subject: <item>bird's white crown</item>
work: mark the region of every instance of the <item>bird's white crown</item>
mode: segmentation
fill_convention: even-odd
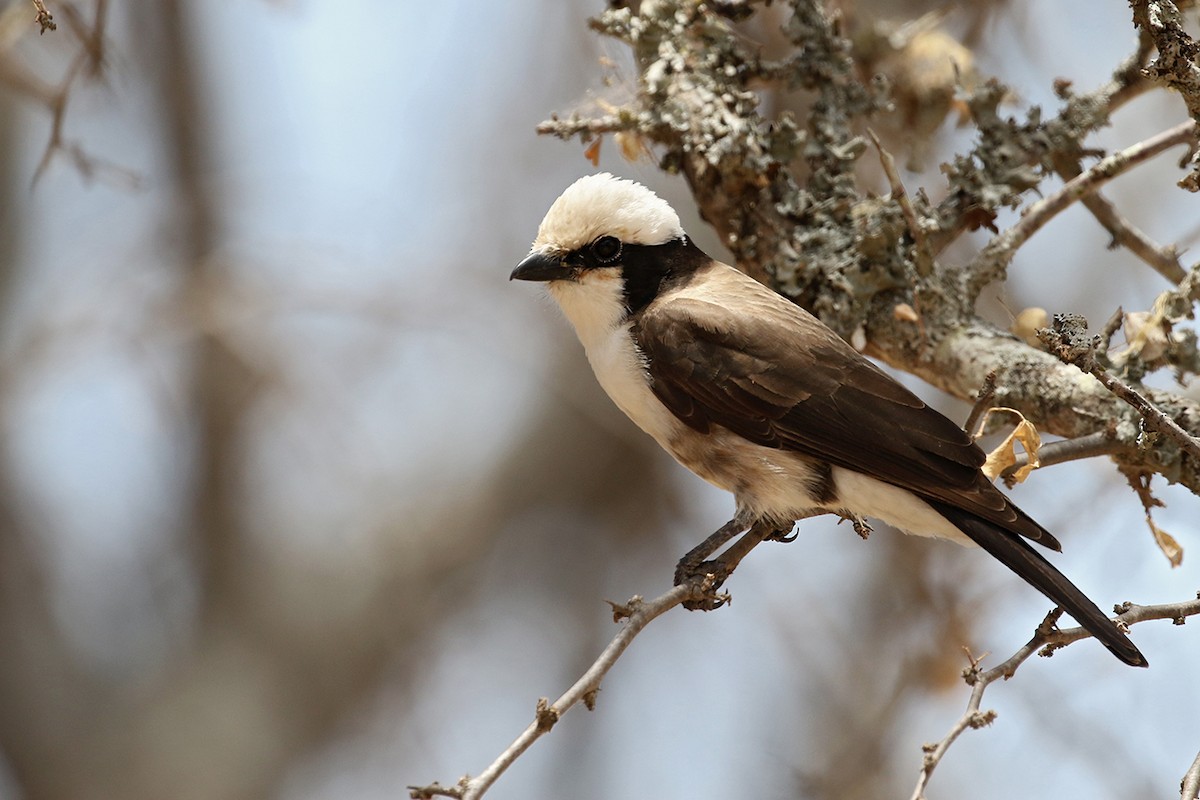
[[[581,247],[602,236],[614,236],[628,244],[658,245],[685,235],[678,216],[668,203],[638,182],[618,178],[608,173],[599,173],[578,179],[566,189],[552,205],[539,227],[533,249],[551,253],[566,253]]]

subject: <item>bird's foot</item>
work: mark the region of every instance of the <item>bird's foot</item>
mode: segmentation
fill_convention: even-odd
[[[763,541],[768,541],[784,543],[789,543],[795,541],[799,534],[798,528],[794,524],[786,528],[775,529],[764,535]]]
[[[744,529],[744,525],[735,518],[727,523],[682,557],[677,564],[674,577],[674,585],[680,585],[698,574],[704,575],[699,570],[702,564],[713,554]]]
[[[706,560],[731,538],[744,529],[744,525],[735,518],[709,537],[680,560],[675,570],[674,585],[690,587],[691,593],[682,605],[690,610],[713,610],[729,603],[730,594],[717,591],[755,545],[767,539],[778,541],[792,541],[791,528],[780,530],[774,525],[761,521],[751,524],[743,536],[716,559]]]
[[[690,593],[687,599],[682,602],[683,607],[689,610],[711,611],[728,604],[731,599],[730,593],[717,591],[728,577],[730,572],[728,564],[722,559],[715,559],[690,566],[687,571],[682,570],[683,562],[676,568],[675,585],[688,587]]]

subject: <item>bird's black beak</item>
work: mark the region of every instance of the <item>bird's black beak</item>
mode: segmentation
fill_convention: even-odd
[[[535,251],[525,258],[513,271],[510,276],[510,280],[514,279],[545,282],[557,280],[569,280],[574,278],[575,273],[574,269],[564,263],[562,258]]]

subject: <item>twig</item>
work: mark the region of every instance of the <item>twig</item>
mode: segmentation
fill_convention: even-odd
[[[645,601],[639,596],[632,597],[624,606],[614,605],[614,619],[625,619],[625,624],[587,671],[561,696],[552,705],[547,705],[545,698],[539,701],[535,719],[477,778],[463,777],[455,787],[443,787],[435,783],[425,787],[409,786],[411,798],[426,799],[435,796],[446,796],[468,800],[481,797],[516,759],[522,755],[536,740],[549,731],[561,716],[574,705],[594,697],[603,679],[635,637],[654,619],[688,599],[694,589],[685,585],[675,587],[651,601]]]
[[[1185,774],[1181,784],[1181,800],[1196,800],[1200,795],[1200,753],[1198,753],[1190,768]]]
[[[1097,192],[1080,200],[1083,204],[1112,237],[1112,245],[1125,247],[1171,282],[1177,284],[1185,278],[1185,272],[1179,261],[1177,250],[1173,245],[1161,246],[1154,242],[1143,232],[1123,217],[1112,203]],[[1067,182],[1082,173],[1078,165],[1065,158],[1055,159],[1055,170]]]
[[[1056,192],[1032,204],[1016,224],[992,239],[977,258],[976,280],[991,281],[994,277],[986,267],[1008,263],[1019,248],[1056,215],[1122,173],[1173,146],[1194,141],[1200,131],[1196,122],[1189,120],[1152,137],[1106,157],[1068,181]]]
[[[995,396],[996,380],[996,373],[993,369],[986,375],[983,383],[977,393],[975,402],[963,428],[969,435],[977,428],[979,420]]]
[[[912,205],[911,201],[895,167],[895,158],[884,149],[876,133],[868,127],[867,132],[878,153],[882,169],[889,182],[892,199],[899,205],[914,243],[913,263],[919,276],[928,277],[933,272],[933,257],[924,231]]]
[[[453,797],[462,800],[478,800],[495,782],[536,740],[549,731],[563,714],[581,701],[591,710],[602,681],[637,635],[652,621],[677,605],[712,601],[716,587],[733,572],[737,565],[771,530],[770,526],[755,524],[716,561],[704,563],[714,565],[715,572],[676,586],[651,601],[645,601],[637,595],[624,604],[612,604],[615,621],[625,621],[624,625],[584,674],[561,696],[551,705],[544,697],[538,701],[535,719],[478,777],[465,776],[450,788],[437,783],[424,786],[409,786],[410,797],[425,800],[437,796]]]
[[[49,13],[44,4],[43,0],[33,0],[33,4],[38,13],[34,21],[40,25],[40,30],[39,35],[44,34],[47,30],[56,31],[57,27],[53,20],[53,16]]]
[[[932,774],[954,741],[968,728],[979,728],[991,723],[997,715],[993,710],[980,711],[982,697],[988,686],[1001,678],[1010,679],[1022,664],[1035,653],[1047,656],[1072,643],[1093,636],[1082,627],[1059,630],[1054,627],[1063,611],[1056,609],[1047,615],[1030,640],[1005,661],[990,670],[982,671],[974,658],[963,674],[964,679],[972,689],[965,711],[940,742],[924,745],[925,757],[910,800],[922,800]],[[1178,625],[1183,624],[1187,617],[1200,614],[1200,592],[1196,599],[1177,603],[1145,606],[1128,603],[1120,605],[1114,621],[1122,627],[1153,619],[1171,619]]]
[[[1094,376],[1111,392],[1134,408],[1142,417],[1144,426],[1153,431],[1166,435],[1177,443],[1182,450],[1194,458],[1200,460],[1200,439],[1191,435],[1181,427],[1169,416],[1155,406],[1139,392],[1109,373],[1097,364],[1093,364],[1090,373]]]
[[[1083,371],[1093,375],[1108,391],[1134,408],[1142,418],[1144,428],[1167,436],[1177,443],[1182,451],[1200,461],[1200,440],[1187,432],[1172,418],[1152,404],[1146,397],[1105,370],[1095,359],[1095,348],[1100,342],[1100,337],[1086,337],[1087,321],[1075,314],[1056,314],[1053,319],[1053,328],[1038,330],[1038,336],[1051,352],[1066,363],[1073,364]]]
[[[1097,432],[1076,438],[1052,442],[1043,445],[1038,451],[1039,468],[1102,455],[1109,455],[1122,449],[1122,445],[1117,441],[1114,429]],[[1028,452],[1016,455],[1016,461],[1002,472],[1000,477],[1007,477],[1028,464]]]

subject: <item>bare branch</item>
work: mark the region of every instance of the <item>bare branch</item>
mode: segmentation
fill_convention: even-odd
[[[913,257],[915,267],[918,275],[928,277],[933,271],[933,257],[925,234],[906,190],[896,170],[894,157],[884,149],[878,137],[874,131],[868,129],[868,133],[878,153],[881,165],[890,185],[892,200],[898,203],[915,245]]]
[[[1004,269],[1021,246],[1056,215],[1122,173],[1171,147],[1195,141],[1200,130],[1195,121],[1187,121],[1121,151],[1109,155],[1064,184],[1058,191],[1032,204],[1016,224],[992,239],[976,259],[970,283],[976,295],[979,288],[1002,276]]]
[[[1043,445],[1038,451],[1039,469],[1057,464],[1105,455],[1110,455],[1120,450],[1122,446],[1115,438],[1115,430],[1100,431],[1077,438],[1051,442]],[[1028,464],[1029,458],[1027,452],[1016,455],[1016,461],[1001,473],[1002,478],[1009,476]]]
[[[563,694],[553,704],[546,706],[544,700],[539,701],[537,717],[478,777],[462,779],[455,788],[444,788],[437,784],[424,787],[409,786],[411,798],[428,798],[436,794],[467,799],[482,797],[511,764],[525,752],[538,739],[553,727],[554,722],[573,706],[589,697],[593,697],[600,687],[601,682],[633,640],[649,623],[667,611],[689,599],[694,589],[688,586],[681,584],[650,601],[645,601],[639,596],[634,597],[621,607],[614,606],[614,619],[624,619],[625,624],[587,671]]]
[[[932,774],[958,736],[969,728],[979,728],[991,723],[996,718],[996,711],[980,711],[983,694],[990,685],[1000,678],[1009,679],[1027,659],[1035,653],[1048,657],[1058,650],[1076,641],[1092,637],[1082,626],[1061,630],[1054,627],[1062,613],[1061,609],[1055,609],[1048,614],[1029,641],[1001,664],[987,671],[981,671],[977,660],[973,659],[962,675],[972,690],[965,710],[941,741],[923,746],[926,755],[910,800],[921,800]],[[1200,615],[1200,592],[1196,599],[1168,604],[1141,606],[1127,603],[1120,606],[1114,620],[1119,626],[1126,627],[1148,620],[1169,619],[1181,626],[1187,617]]]
[[[1080,199],[1083,204],[1112,237],[1112,247],[1121,246],[1133,253],[1171,282],[1178,283],[1184,279],[1185,273],[1180,263],[1176,249],[1173,245],[1161,246],[1152,241],[1146,234],[1123,217],[1113,204],[1098,193]],[[1056,159],[1056,170],[1067,182],[1082,173],[1078,168]]]

